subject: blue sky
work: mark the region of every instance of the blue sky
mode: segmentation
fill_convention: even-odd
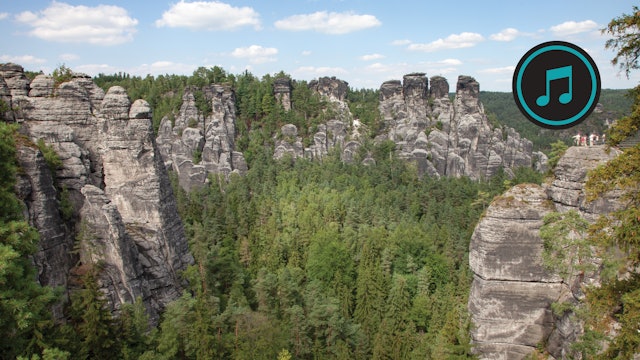
[[[283,70],[297,79],[309,80],[322,76],[337,76],[357,88],[378,88],[384,80],[400,79],[405,73],[416,72],[445,76],[453,89],[458,75],[471,75],[479,81],[482,90],[509,91],[514,67],[527,50],[543,41],[560,40],[572,42],[588,51],[596,62],[601,74],[603,88],[632,88],[640,82],[640,70],[628,79],[609,63],[614,53],[603,48],[607,38],[598,31],[613,18],[632,11],[632,2],[619,0],[455,1],[289,0],[267,1],[132,1],[104,0],[24,1],[0,0],[0,62],[16,62],[31,70],[42,70],[48,73],[62,63],[75,70],[92,75],[122,71],[137,75],[173,73],[190,74],[199,66],[220,66],[232,73],[239,73],[247,69],[258,76]]]

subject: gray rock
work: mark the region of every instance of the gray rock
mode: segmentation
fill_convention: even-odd
[[[431,86],[429,93],[429,97],[433,99],[438,99],[446,97],[448,98],[449,94],[449,86],[447,81],[444,77],[438,76],[434,76],[430,78]]]
[[[317,80],[313,80],[309,82],[309,88],[332,101],[341,101],[341,102],[345,100],[348,88],[348,83],[335,77],[322,77]]]
[[[291,94],[292,88],[290,79],[285,77],[281,77],[275,79],[273,83],[273,91],[277,101],[281,104],[284,110],[287,111],[291,110]]]
[[[380,100],[381,102],[391,98],[402,96],[403,88],[401,80],[390,80],[383,83],[380,88]]]
[[[476,354],[483,359],[522,359],[534,350],[537,344],[545,342],[547,346],[546,350],[555,358],[572,358],[571,345],[583,331],[582,326],[571,313],[558,317],[552,315],[550,308],[551,301],[568,301],[575,303],[584,297],[581,287],[599,282],[598,275],[589,273],[563,280],[555,274],[549,273],[542,267],[541,255],[543,244],[538,234],[544,215],[550,211],[560,211],[577,210],[587,221],[594,221],[601,215],[620,208],[619,193],[613,192],[607,194],[597,201],[587,204],[584,187],[588,171],[620,154],[617,150],[605,151],[604,147],[570,147],[559,161],[552,182],[543,187],[528,184],[516,186],[494,200],[474,230],[470,246],[469,262],[474,275],[469,301],[469,308],[474,326],[471,333]],[[598,259],[592,259],[595,265],[599,266]]]
[[[522,138],[514,129],[493,129],[489,123],[479,98],[479,85],[476,80],[468,76],[460,76],[456,88],[456,96],[452,104],[448,94],[449,86],[445,78],[439,77],[432,77],[430,90],[426,76],[421,73],[405,75],[402,85],[399,81],[387,81],[380,87],[380,110],[385,126],[385,134],[379,140],[388,139],[396,142],[399,157],[417,162],[420,174],[428,174],[432,176],[466,176],[476,179],[491,177],[504,167],[509,174],[515,168],[523,166],[532,167],[532,142]],[[425,160],[424,153],[415,149],[429,150],[429,155]]]
[[[101,114],[107,119],[121,120],[129,118],[129,111],[131,106],[131,102],[125,89],[120,86],[112,86],[107,92],[102,102]],[[87,95],[86,94],[88,100],[88,93]]]
[[[296,126],[292,124],[286,124],[281,127],[281,132],[283,136],[295,138],[298,134],[297,133],[298,131]]]
[[[552,332],[554,324],[554,319],[549,305],[558,299],[563,286],[559,277],[549,273],[543,268],[541,260],[542,244],[538,232],[545,214],[553,210],[553,206],[549,203],[544,189],[536,185],[518,185],[494,200],[476,227],[471,240],[469,259],[471,269],[475,273],[469,300],[469,308],[474,326],[471,332],[475,352],[482,358],[491,359],[522,359]]]
[[[69,270],[75,263],[72,253],[74,245],[74,236],[64,224],[59,211],[58,191],[54,185],[54,181],[49,168],[42,154],[36,147],[19,145],[17,149],[17,157],[19,169],[16,187],[18,198],[25,204],[26,214],[25,218],[37,229],[40,235],[39,249],[33,256],[38,273],[37,278],[41,285],[67,289],[68,283]],[[62,305],[53,307],[54,318],[62,319]]]
[[[29,92],[29,80],[24,73],[23,67],[17,64],[11,63],[0,64],[0,77],[2,77],[6,83],[9,89],[12,96],[27,96]]]
[[[203,185],[208,180],[208,174],[220,174],[226,179],[232,171],[243,175],[247,170],[247,165],[242,153],[235,151],[235,123],[236,119],[235,110],[235,96],[231,88],[221,85],[211,85],[203,89],[204,94],[211,103],[212,113],[205,118],[196,106],[194,93],[195,89],[187,88],[183,96],[183,101],[180,110],[175,119],[174,125],[166,118],[161,122],[156,141],[166,167],[176,172],[181,186],[186,190]],[[199,163],[194,163],[196,153],[200,155]]]
[[[14,116],[12,109],[13,108],[11,92],[6,83],[2,77],[0,77],[0,104],[5,104],[8,109],[4,113],[0,113],[0,119],[7,121],[14,121]]]
[[[58,210],[56,187],[42,156],[36,149],[26,146],[19,149],[19,161],[23,170],[17,185],[19,196],[23,200],[30,223],[37,228],[41,236],[38,253],[34,256],[40,282],[47,285],[73,287],[72,278],[83,270],[75,267],[78,260],[71,252],[78,231],[85,226],[91,234],[79,255],[80,263],[88,265],[100,262],[104,267],[99,283],[113,311],[141,295],[153,321],[157,321],[159,312],[165,305],[179,296],[184,285],[177,274],[194,260],[189,253],[186,240],[164,164],[154,140],[148,103],[140,101],[131,106],[127,95],[122,88],[114,87],[105,95],[86,75],[76,74],[71,81],[60,84],[54,91],[54,96],[46,96],[49,80],[42,78],[35,83],[33,96],[13,95],[10,100],[19,110],[15,114],[22,127],[21,131],[35,142],[40,138],[55,150],[62,162],[62,168],[56,171],[55,180],[59,189],[65,188],[68,199],[73,209],[71,221],[77,225],[73,231],[72,223],[65,224]],[[11,73],[12,78],[22,78],[19,74]]]
[[[138,99],[132,104],[129,113],[129,118],[136,119],[148,119],[152,118],[152,110],[148,102],[142,99]]]
[[[52,76],[46,75],[41,74],[36,76],[33,80],[30,85],[31,88],[29,92],[29,97],[45,97],[53,95],[54,84],[54,80]]]

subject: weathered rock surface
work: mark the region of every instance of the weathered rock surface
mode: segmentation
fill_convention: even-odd
[[[513,168],[532,166],[532,143],[510,128],[501,129],[493,128],[489,122],[479,99],[479,84],[470,76],[460,76],[456,85],[456,96],[452,103],[449,97],[449,85],[444,78],[437,76],[431,78],[431,89],[424,73],[413,73],[405,76],[402,82],[395,80],[384,82],[380,89],[380,109],[385,125],[385,133],[377,138],[381,140],[388,139],[396,143],[399,157],[417,162],[419,173],[434,176],[466,176],[476,179],[489,177],[496,174],[501,167],[509,173]]]
[[[42,284],[67,289],[69,270],[75,263],[72,254],[73,234],[62,220],[59,208],[58,192],[55,186],[51,172],[41,152],[36,148],[32,146],[19,145],[17,149],[17,156],[18,164],[21,170],[18,174],[16,186],[18,198],[22,200],[25,205],[26,212],[25,217],[38,230],[41,237],[41,242],[38,250],[34,255],[34,262],[38,271],[38,282]],[[60,307],[54,307],[54,316],[59,319],[62,315]]]
[[[208,174],[219,174],[226,178],[233,172],[243,174],[248,170],[243,154],[235,150],[235,96],[231,88],[221,85],[210,85],[204,89],[204,95],[211,103],[212,113],[205,117],[197,108],[193,89],[186,89],[183,98],[183,102],[174,123],[167,117],[162,120],[158,132],[157,143],[167,168],[177,172],[181,187],[188,190],[195,186],[200,186],[208,180]]]
[[[55,150],[63,164],[53,178],[40,152],[34,146],[22,146],[19,150],[19,160],[22,170],[17,186],[19,195],[25,204],[30,222],[41,234],[40,250],[34,258],[39,274],[39,281],[45,285],[73,287],[69,280],[78,261],[84,266],[100,263],[103,268],[99,282],[113,310],[118,309],[122,303],[142,298],[153,320],[157,320],[159,311],[169,302],[177,298],[183,288],[177,273],[192,261],[165,167],[154,139],[149,105],[141,100],[132,103],[123,88],[113,87],[106,94],[85,75],[80,74],[54,89],[50,77],[38,76],[32,89],[21,82],[20,67],[0,66],[0,73],[11,91],[11,101],[19,110],[15,112],[15,119],[21,126],[21,131],[34,142],[41,139]],[[62,219],[59,210],[63,195],[72,206],[71,219]],[[71,254],[76,236],[81,238],[79,259]]]
[[[335,78],[322,77],[309,83],[309,88],[326,100],[333,111],[334,118],[318,126],[318,130],[314,133],[307,146],[304,145],[302,137],[298,136],[298,130],[294,124],[286,124],[280,128],[280,137],[276,137],[274,154],[274,158],[280,159],[287,154],[294,158],[321,159],[334,149],[340,152],[342,159],[347,162],[351,162],[360,145],[359,138],[359,132],[360,124],[358,120],[353,118],[345,99],[349,83]]]
[[[291,94],[292,90],[291,79],[284,77],[274,79],[273,88],[273,92],[278,103],[282,106],[285,111],[291,111]]]
[[[2,77],[6,83],[9,89],[12,96],[27,96],[29,92],[29,81],[24,72],[23,67],[17,64],[11,63],[0,64],[0,77]]]
[[[580,324],[571,321],[567,315],[560,318],[553,315],[550,309],[551,302],[571,300],[575,301],[581,297],[580,282],[594,282],[592,278],[565,280],[543,269],[541,257],[544,243],[538,234],[544,215],[551,211],[577,210],[585,219],[593,221],[598,215],[607,213],[619,206],[616,200],[618,194],[612,193],[602,199],[592,203],[586,203],[584,188],[588,171],[616,156],[619,152],[612,150],[608,154],[602,146],[588,147],[572,147],[568,149],[555,168],[553,181],[543,187],[536,185],[518,185],[495,199],[475,229],[471,239],[469,260],[474,276],[469,301],[469,310],[473,320],[472,337],[475,351],[481,359],[522,359],[541,343],[546,343],[548,351],[556,358],[563,358],[567,355],[570,345],[582,331]]]

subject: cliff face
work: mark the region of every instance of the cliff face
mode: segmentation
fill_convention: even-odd
[[[521,138],[519,134],[511,128],[503,129],[494,128],[489,122],[479,99],[479,84],[470,76],[459,76],[456,87],[456,93],[453,103],[449,97],[449,86],[445,78],[437,76],[431,78],[431,89],[426,74],[420,73],[406,74],[401,82],[396,80],[383,83],[380,89],[380,109],[385,125],[385,133],[380,137],[395,141],[400,157],[417,162],[419,172],[434,176],[467,176],[475,179],[493,176],[501,166],[508,172],[518,167],[531,167],[533,162],[532,144],[529,140]]]
[[[494,200],[487,210],[486,214],[476,227],[471,240],[469,260],[474,276],[469,301],[469,308],[474,326],[472,336],[477,354],[483,359],[522,359],[539,344],[545,342],[548,350],[555,358],[564,358],[571,343],[582,331],[579,324],[571,322],[567,316],[560,318],[555,317],[550,308],[551,303],[558,301],[578,301],[583,296],[580,290],[582,282],[598,281],[593,278],[563,280],[556,275],[546,271],[542,265],[543,242],[539,235],[542,219],[548,212],[576,210],[587,220],[593,221],[601,214],[608,213],[617,207],[616,193],[591,203],[586,202],[584,188],[587,172],[618,155],[614,149],[608,154],[602,146],[569,148],[555,168],[553,181],[544,186],[530,185],[519,185]]]
[[[479,99],[479,85],[472,77],[460,76],[456,86],[456,95],[453,101],[449,98],[449,86],[445,78],[437,76],[431,78],[431,88],[425,73],[413,73],[404,76],[403,81],[395,80],[384,82],[380,88],[380,113],[384,123],[383,133],[374,134],[377,142],[390,140],[396,143],[396,151],[399,157],[416,163],[419,174],[437,177],[444,176],[466,176],[476,179],[494,176],[501,167],[508,173],[518,167],[535,167],[541,171],[547,162],[543,153],[532,153],[532,143],[510,128],[501,129],[495,128],[490,124]],[[277,140],[274,157],[281,158],[285,153],[295,157],[320,158],[333,148],[338,147],[344,161],[352,161],[361,141],[360,135],[362,131],[360,122],[351,115],[346,100],[347,83],[334,78],[321,78],[308,85],[337,109],[335,118],[320,126],[310,146],[303,146],[303,139],[299,137],[295,126],[288,124],[281,128],[283,138]],[[276,97],[283,100],[284,87],[278,82]],[[365,163],[372,163],[372,158],[366,158]]]
[[[99,265],[103,269],[99,282],[113,309],[140,296],[155,320],[160,309],[179,296],[182,287],[177,273],[193,260],[188,250],[185,236],[165,167],[153,136],[150,107],[144,100],[137,100],[132,104],[123,88],[113,86],[106,94],[86,76],[78,75],[69,81],[55,86],[52,77],[39,75],[30,84],[19,65],[5,64],[0,67],[0,76],[10,93],[10,104],[15,110],[12,115],[21,126],[21,131],[34,142],[41,139],[59,155],[62,164],[53,178],[40,152],[32,146],[21,146],[18,153],[22,171],[18,184],[19,195],[24,201],[30,222],[41,234],[40,250],[35,256],[40,282],[45,285],[70,287],[70,280],[82,265]],[[72,211],[64,216],[58,212],[61,202],[68,202]],[[79,248],[79,255],[74,255],[73,248]]]
[[[226,178],[232,172],[243,174],[248,168],[242,152],[235,151],[235,123],[236,119],[235,110],[235,95],[230,87],[219,85],[211,85],[203,90],[206,99],[211,105],[211,114],[206,115],[197,109],[194,89],[187,88],[183,96],[183,102],[178,114],[173,122],[167,117],[162,120],[156,140],[166,167],[176,172],[181,186],[186,190],[205,183],[208,179],[208,173],[219,174]]]
[[[350,163],[360,145],[358,132],[359,122],[353,119],[346,100],[348,83],[334,77],[322,77],[309,83],[309,88],[325,100],[334,114],[334,118],[318,126],[318,130],[314,134],[308,146],[304,146],[302,137],[298,136],[298,128],[292,124],[287,124],[281,127],[281,137],[276,139],[275,143],[274,158],[280,159],[287,154],[295,158],[321,159],[334,149],[340,151],[342,160]],[[277,81],[278,87],[274,87],[275,95],[286,110],[286,103],[285,99],[290,99],[291,88],[289,83],[288,92],[283,85],[284,81]]]

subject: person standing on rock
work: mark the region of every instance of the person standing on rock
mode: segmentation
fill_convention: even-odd
[[[574,141],[574,145],[577,146],[579,146],[580,145],[581,135],[579,132],[577,134],[573,136]]]

